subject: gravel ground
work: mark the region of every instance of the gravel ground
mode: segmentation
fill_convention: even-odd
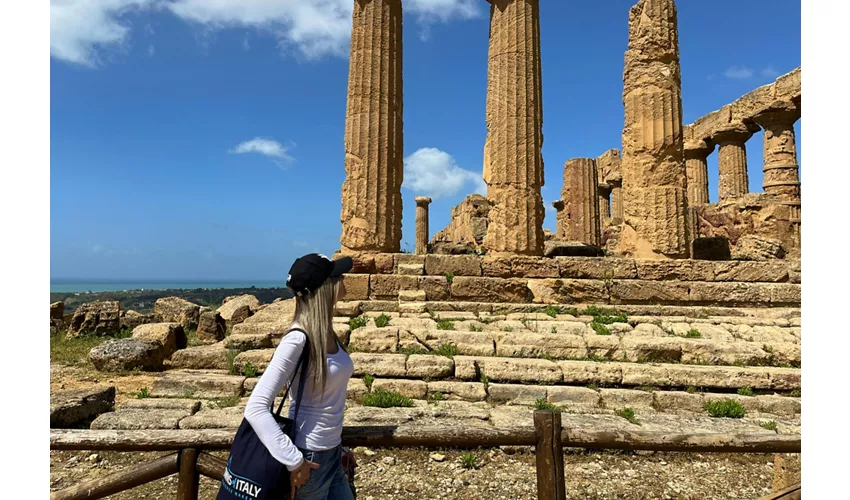
[[[569,450],[564,454],[567,498],[615,499],[755,499],[769,492],[773,481],[774,456],[753,454],[685,454],[642,452],[608,452]],[[535,458],[531,449],[470,450],[478,459],[478,468],[464,469],[460,458],[467,450],[375,449],[356,448],[359,465],[356,480],[359,500],[397,499],[498,499],[534,498],[536,493]],[[165,453],[103,453],[51,451],[50,491],[72,486],[86,479],[116,472]],[[178,477],[172,476],[110,497],[125,500],[174,498]],[[792,484],[799,481],[800,455],[787,455],[788,477]],[[219,487],[216,481],[202,477],[200,492],[201,499],[213,499]],[[223,459],[227,455],[213,453]]]

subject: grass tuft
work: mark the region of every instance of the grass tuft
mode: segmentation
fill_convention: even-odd
[[[371,392],[364,397],[363,404],[365,406],[385,408],[396,407],[410,407],[414,406],[411,399],[396,392],[389,391],[382,389],[376,389],[375,391]]]
[[[372,384],[374,382],[375,378],[372,374],[368,374],[363,377],[363,381],[367,388],[367,389],[371,390]]]
[[[729,399],[712,401],[705,404],[704,409],[708,412],[709,416],[716,418],[742,418],[745,416],[746,412],[743,406],[737,401]]]
[[[753,390],[749,387],[743,387],[738,389],[737,393],[742,396],[754,396],[754,394]]]
[[[594,319],[590,324],[590,327],[599,335],[607,335],[605,336],[611,335],[610,329],[604,324],[598,322]]]
[[[698,330],[694,329],[690,329],[685,335],[685,339],[686,338],[698,339],[701,338],[701,334]]]
[[[349,322],[350,330],[353,331],[361,327],[365,327],[369,320],[365,317],[360,316],[360,317],[351,318]]]
[[[775,431],[777,430],[777,422],[772,420],[765,422],[761,422],[759,425],[766,430]]]
[[[376,318],[375,319],[375,323],[376,327],[381,328],[385,327],[386,326],[390,323],[391,318],[387,315],[383,313],[381,315]]]
[[[453,322],[451,321],[445,320],[441,320],[437,322],[437,329],[440,330],[455,330],[455,326]]]
[[[545,314],[553,318],[557,318],[556,317],[560,312],[560,308],[556,306],[552,305],[548,306],[547,306],[545,310]]]
[[[551,403],[547,402],[545,398],[539,398],[535,400],[534,407],[535,410],[546,410],[560,413],[561,409],[555,405]]]
[[[616,410],[615,414],[627,420],[631,423],[636,424],[638,423],[633,409],[628,407]]]
[[[478,457],[473,453],[467,452],[462,454],[460,458],[461,462],[461,466],[466,469],[476,469],[480,468]]]
[[[149,390],[147,387],[142,387],[136,394],[136,398],[139,399],[143,399],[151,397]]]
[[[257,376],[259,371],[257,367],[253,365],[250,361],[247,361],[242,369],[242,374],[247,377],[252,378]]]
[[[453,359],[454,356],[459,355],[459,349],[455,345],[451,344],[440,344],[435,353],[435,354],[447,357]]]

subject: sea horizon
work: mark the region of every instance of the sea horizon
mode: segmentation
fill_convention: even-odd
[[[173,290],[216,289],[262,288],[283,288],[286,284],[278,280],[259,279],[229,280],[173,280],[162,279],[158,280],[146,279],[82,279],[56,278],[50,280],[50,293],[94,293],[116,291],[145,290]]]

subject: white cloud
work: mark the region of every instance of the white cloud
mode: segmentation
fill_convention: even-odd
[[[283,167],[285,163],[289,163],[295,159],[287,153],[291,147],[285,146],[274,140],[270,139],[257,137],[239,144],[228,152],[234,154],[257,153],[268,157],[274,160],[279,166]]]
[[[725,71],[724,76],[730,79],[748,79],[752,77],[754,73],[753,69],[743,66],[731,66]]]
[[[469,183],[473,184],[475,193],[486,195],[486,186],[480,173],[476,173],[460,168],[451,155],[436,148],[422,148],[410,155],[404,159],[404,178],[403,187],[435,199],[445,196],[454,195]]]
[[[155,53],[155,46],[152,44],[151,43],[148,47],[147,51],[148,55],[152,57]]]
[[[773,66],[769,66],[761,70],[761,75],[766,78],[776,78],[780,73]]]
[[[243,50],[247,51],[250,50],[250,46],[247,35],[246,35],[243,40],[243,45],[242,43],[243,49]]]
[[[168,12],[189,23],[199,26],[201,32],[207,35],[214,31],[233,28],[250,29],[266,32],[275,37],[277,45],[285,52],[293,51],[309,60],[330,56],[348,57],[353,4],[353,0],[51,0],[51,56],[64,61],[91,67],[99,67],[110,50],[120,49],[129,43],[131,27],[125,15],[131,11],[145,11]],[[479,15],[478,0],[405,0],[404,9],[416,17],[418,25],[427,31],[428,24],[458,19],[468,19]],[[154,34],[153,28],[147,23],[140,28],[149,36]],[[242,45],[247,49],[247,38]]]

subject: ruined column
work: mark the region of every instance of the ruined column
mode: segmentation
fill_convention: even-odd
[[[597,188],[598,189],[599,215],[600,221],[608,221],[611,217],[610,201],[612,186],[606,183],[600,183]]]
[[[556,211],[556,230],[555,234],[557,239],[561,239],[562,235],[565,234],[565,218],[566,214],[565,209],[565,204],[563,200],[555,200],[552,204]]]
[[[624,218],[623,199],[622,181],[618,181],[612,185],[611,196],[611,214],[613,224],[618,224],[622,222]]]
[[[707,162],[707,157],[713,152],[714,146],[703,140],[695,140],[684,143],[684,154],[686,166],[688,194],[688,202],[690,206],[709,204]]]
[[[491,204],[488,230],[483,244],[489,252],[534,255],[543,254],[544,239],[542,225],[545,214],[540,190],[544,183],[544,168],[541,150],[543,142],[542,127],[542,95],[539,8],[538,0],[490,0],[490,31],[486,112],[487,136],[485,144],[483,177],[488,186],[487,197]]]
[[[557,236],[564,241],[575,241],[595,246],[600,246],[601,231],[600,227],[599,206],[597,195],[598,191],[596,161],[591,158],[575,158],[567,161],[564,168],[564,182],[562,192],[562,200],[564,204],[563,232]]]
[[[687,258],[689,254],[687,231],[687,183],[683,152],[683,135],[680,73],[676,7],[673,0],[640,0],[629,12],[629,43],[625,58],[623,103],[625,108],[625,124],[623,134],[623,198],[624,222],[619,251],[626,255],[648,258]]]
[[[753,125],[740,123],[727,126],[714,132],[711,140],[719,146],[718,159],[719,180],[718,185],[718,196],[721,201],[741,197],[749,192],[746,151],[746,142],[758,128]]]
[[[764,163],[763,170],[764,174],[763,189],[766,194],[778,195],[791,199],[800,199],[799,167],[797,157],[794,124],[801,116],[800,108],[792,102],[777,102],[755,116],[754,121],[764,129]]]
[[[596,158],[597,170],[600,184],[606,184],[608,193],[607,194],[608,198],[607,203],[600,200],[600,217],[606,217],[610,218],[612,223],[619,224],[623,218],[622,191],[622,163],[619,149],[611,149]]]
[[[424,197],[420,196],[415,198],[416,206],[416,216],[415,220],[416,226],[416,232],[415,255],[425,255],[427,252],[427,246],[429,238],[429,213],[428,209],[429,205],[433,200],[429,197]]]
[[[400,250],[402,215],[401,189],[403,172],[403,149],[402,30],[402,11],[401,0],[354,0],[345,137],[345,165],[346,177],[342,189],[342,235],[340,240],[344,250],[384,252],[396,252]]]

